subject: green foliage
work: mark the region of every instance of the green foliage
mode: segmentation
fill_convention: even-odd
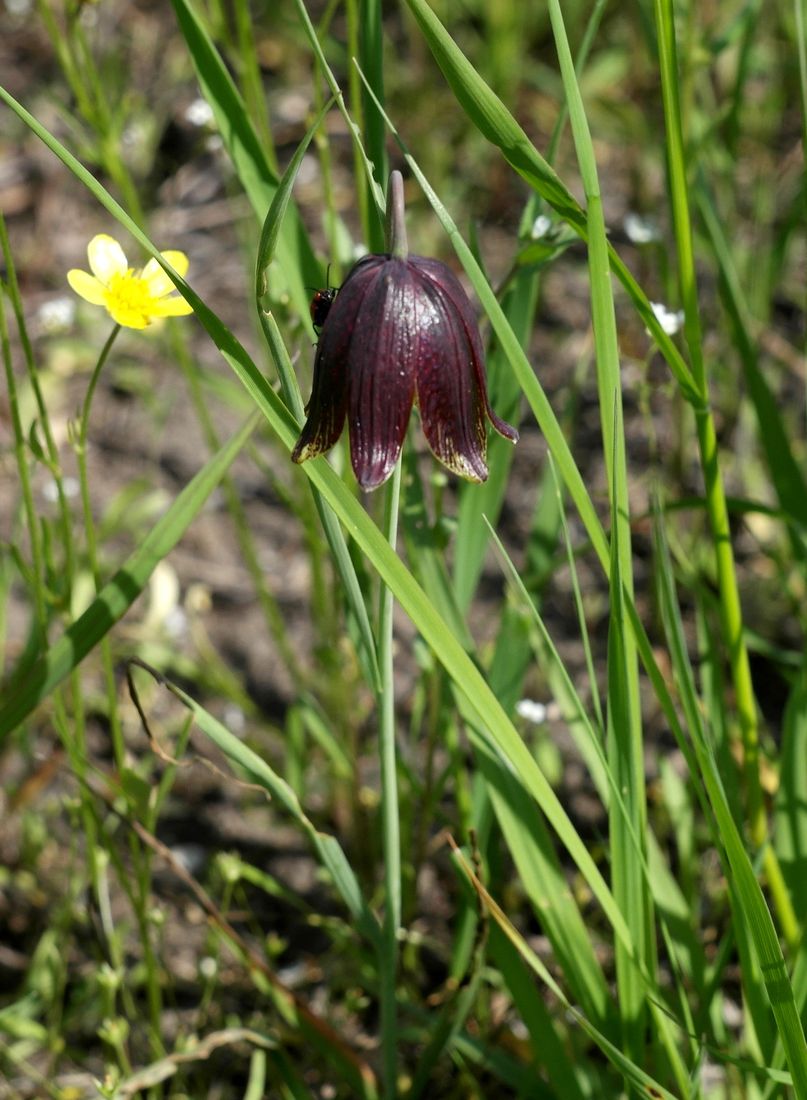
[[[0,774],[9,776],[0,832],[0,932],[10,937],[0,989],[0,1073],[18,1096],[283,1097],[652,1097],[807,1099],[807,688],[805,684],[805,187],[801,175],[807,119],[803,0],[764,17],[758,3],[705,11],[664,0],[625,11],[549,2],[545,14],[512,2],[381,3],[233,5],[174,0],[170,11],[139,11],[131,47],[109,32],[108,7],[41,0],[32,16],[49,45],[49,99],[73,96],[69,120],[30,92],[0,87],[0,110],[21,145],[38,138],[52,177],[105,233],[117,222],[161,267],[196,315],[145,336],[103,332],[80,313],[76,337],[51,336],[34,320],[26,234],[1,218],[0,326],[9,428],[1,454],[14,484],[1,496],[0,634],[7,642],[0,701]],[[290,461],[309,387],[310,295],[365,246],[381,250],[388,162],[405,170],[414,251],[454,254],[481,306],[492,406],[523,431],[519,447],[491,439],[488,483],[455,487],[424,453],[415,428],[383,499],[360,498],[342,446],[297,468]],[[198,93],[209,111],[210,163],[226,184],[233,225],[218,272],[193,265],[200,239],[165,240],[155,133],[178,122],[177,102]],[[116,383],[137,415],[136,463],[111,485],[99,456]],[[154,451],[189,431],[191,471],[166,494]],[[644,237],[617,228],[618,215],[651,210]],[[683,308],[682,333],[667,331],[657,300]],[[179,246],[192,256],[185,280],[160,255]],[[206,573],[194,534],[209,524],[214,566]],[[156,34],[170,62],[143,78]],[[174,395],[165,406],[150,373],[157,362]],[[199,171],[190,147],[170,172]],[[187,625],[179,640],[165,625],[170,611]],[[226,595],[242,619],[228,636]]]

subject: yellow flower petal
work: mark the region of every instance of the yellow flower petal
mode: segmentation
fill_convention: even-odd
[[[67,279],[70,286],[80,297],[94,305],[106,305],[105,288],[95,277],[80,269],[71,269],[67,274]]]
[[[123,327],[135,329],[146,329],[150,323],[150,317],[142,313],[120,305],[116,302],[111,302],[107,304],[107,309],[110,315],[115,322]]]
[[[98,234],[88,244],[88,253],[89,265],[92,272],[102,284],[108,285],[112,275],[126,273],[128,266],[126,257],[119,243],[113,238],[105,234]]]
[[[150,308],[150,312],[153,317],[184,316],[193,312],[192,306],[184,299],[178,296],[160,300],[154,302]]]
[[[162,297],[175,289],[174,285],[155,259],[150,259],[142,270],[141,278],[147,283],[149,293],[156,298]],[[170,250],[161,253],[162,257],[175,269],[180,276],[184,277],[189,267],[189,260],[186,254],[180,251]]]

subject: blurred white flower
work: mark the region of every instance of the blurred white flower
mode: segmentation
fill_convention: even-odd
[[[44,302],[37,311],[37,318],[43,332],[53,335],[67,331],[72,327],[76,312],[76,302],[72,297],[61,296]]]
[[[676,334],[682,328],[684,321],[684,310],[671,311],[662,303],[651,302],[651,307],[664,332],[671,336]]]
[[[145,122],[141,119],[135,119],[124,128],[121,134],[121,142],[125,147],[140,149],[148,137],[148,130]]]
[[[175,606],[168,611],[164,618],[163,625],[166,632],[172,639],[177,640],[182,638],[187,634],[188,628],[188,618],[184,609],[179,606]]]
[[[33,6],[32,0],[5,0],[5,7],[9,14],[16,17],[23,17],[29,15]]]
[[[518,715],[525,720],[537,725],[542,724],[547,720],[547,709],[546,705],[540,702],[528,699],[521,699],[516,703],[515,710]]]
[[[193,875],[197,874],[203,869],[207,855],[205,848],[201,844],[190,842],[186,843],[178,843],[172,846],[170,850],[175,860],[188,872]]]
[[[214,120],[214,113],[209,103],[203,97],[197,97],[188,106],[184,112],[184,117],[187,122],[192,125],[200,128],[208,126],[212,124]]]
[[[237,735],[242,733],[246,727],[246,717],[242,709],[235,704],[228,704],[225,708],[222,718],[224,725],[233,733]]]
[[[57,483],[54,478],[44,484],[42,488],[42,495],[47,502],[52,503],[56,502],[59,498],[59,492]],[[77,479],[70,476],[62,478],[62,491],[67,499],[75,497],[79,491],[79,483]]]
[[[660,240],[660,234],[657,226],[653,220],[633,212],[629,212],[624,218],[623,227],[628,238],[632,243],[640,245]]]
[[[547,215],[541,214],[534,220],[531,230],[531,237],[536,240],[540,239],[547,235],[552,226],[552,221]]]
[[[205,956],[199,960],[199,970],[201,974],[205,979],[210,980],[218,973],[218,962],[213,956]]]

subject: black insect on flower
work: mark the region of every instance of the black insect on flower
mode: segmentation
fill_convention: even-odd
[[[330,269],[329,263],[326,275],[326,288],[316,290],[311,300],[309,307],[313,327],[318,338],[339,288],[331,286],[329,281]]]
[[[413,405],[418,405],[424,435],[435,456],[451,471],[476,483],[487,479],[486,430],[489,419],[498,433],[515,443],[519,433],[492,412],[487,394],[482,343],[473,309],[459,281],[447,266],[436,259],[407,255],[403,209],[403,183],[398,171],[390,177],[391,252],[366,256],[353,267],[327,311],[316,352],[312,393],[306,422],[291,457],[299,463],[331,449],[348,421],[352,467],[363,490],[374,490],[390,476],[399,457]]]
[[[321,331],[337,293],[337,288],[333,287],[327,287],[329,288],[317,290],[313,296],[310,303],[310,312],[312,323],[315,333],[319,336]]]

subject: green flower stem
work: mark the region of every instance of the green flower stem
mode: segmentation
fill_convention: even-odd
[[[98,559],[97,541],[90,496],[87,466],[87,445],[89,421],[93,398],[101,372],[120,330],[120,326],[116,324],[105,342],[91,376],[82,409],[76,451],[88,559],[93,578],[95,594],[100,591],[102,584]],[[124,743],[117,702],[117,694],[111,648],[109,638],[106,634],[99,644],[106,688],[112,746],[116,767],[120,770],[124,763]]]
[[[373,95],[363,90],[362,134],[375,181],[382,186],[387,174],[386,133],[383,117],[379,107],[385,101],[384,78],[384,56],[381,0],[359,0],[358,12],[359,51],[358,55],[360,67],[366,78]],[[367,243],[371,252],[380,252],[383,235],[383,226],[374,219],[369,223]],[[364,185],[370,187],[370,179]]]
[[[744,758],[747,814],[750,838],[757,849],[766,843],[768,826],[761,785],[758,718],[747,648],[744,637],[742,612],[725,494],[720,467],[717,436],[709,398],[709,384],[703,354],[689,202],[689,188],[678,87],[678,68],[672,0],[654,0],[667,140],[667,149],[681,291],[685,317],[685,336],[690,354],[693,378],[702,403],[695,409],[696,422],[707,509],[715,547],[721,629],[727,646]],[[798,941],[799,925],[773,848],[767,845],[763,859],[771,895],[786,939],[792,944]]]
[[[390,173],[387,200],[387,250],[393,256],[400,259],[406,259],[408,255],[408,244],[405,220],[404,190],[402,174],[397,169]]]
[[[381,681],[379,696],[379,749],[380,755],[382,834],[384,868],[385,908],[379,957],[382,1059],[385,1096],[390,1100],[396,1096],[397,1067],[397,1018],[396,983],[398,960],[398,934],[401,918],[401,861],[395,729],[395,704],[393,656],[393,594],[387,585],[382,584],[380,595],[378,639],[378,659]],[[391,547],[396,549],[401,479],[401,463],[400,458],[388,484],[385,503],[384,534]]]
[[[374,223],[377,216],[371,194],[364,178],[364,162],[357,142],[353,142],[353,178],[357,181],[357,192],[359,220],[365,240],[369,241]],[[350,112],[359,133],[364,133],[364,110],[361,78],[357,68],[355,64],[349,66],[348,77]],[[360,0],[346,0],[345,4],[348,56],[355,59],[360,56]]]
[[[130,895],[139,929],[144,952],[147,1000],[151,1024],[152,1054],[157,1058],[164,1053],[159,1037],[162,1002],[158,966],[151,940],[148,907],[150,895],[151,873],[149,853],[140,851],[139,843],[133,836],[130,841],[130,850],[137,886]],[[92,373],[82,407],[76,451],[88,560],[94,583],[95,593],[99,592],[102,586],[95,526],[90,495],[87,462],[89,424],[93,400],[101,374],[122,326],[116,324],[104,344]],[[113,754],[118,771],[122,773],[125,766],[125,747],[119,712],[111,645],[109,635],[105,634],[99,644],[106,689]]]
[[[379,957],[383,1092],[389,1100],[393,1100],[397,1090],[397,1018],[396,983],[398,960],[398,937],[402,906],[400,828],[397,783],[393,641],[393,594],[388,585],[381,583],[377,639],[380,688],[378,696],[382,831],[385,897],[385,909]],[[403,181],[400,171],[390,173],[387,197],[387,248],[391,254],[403,258],[408,254],[403,191]],[[399,457],[386,491],[383,535],[394,552],[397,542],[402,463]]]

